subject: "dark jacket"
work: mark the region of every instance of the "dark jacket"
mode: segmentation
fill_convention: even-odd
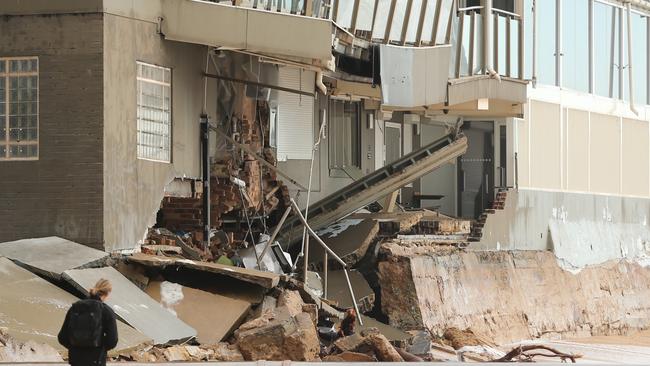
[[[103,333],[102,347],[94,348],[79,348],[70,346],[70,337],[68,332],[70,317],[70,310],[66,315],[64,322],[58,336],[59,343],[69,350],[69,364],[75,366],[80,365],[93,365],[106,366],[107,351],[111,350],[117,345],[118,339],[116,317],[112,309],[107,305],[102,302],[103,314],[102,312]],[[101,301],[95,298],[92,300]]]

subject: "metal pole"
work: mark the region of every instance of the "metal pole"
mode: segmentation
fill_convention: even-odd
[[[204,238],[204,250],[209,249],[210,237],[210,173],[209,150],[209,122],[207,114],[201,114],[200,118],[201,144],[202,168],[203,190],[203,220],[204,228],[203,232]]]
[[[618,38],[619,42],[618,46],[619,56],[619,70],[618,90],[619,94],[618,95],[618,99],[623,100],[624,98],[624,89],[623,85],[624,77],[624,57],[625,59],[624,52],[624,38],[623,34],[624,30],[623,23],[624,18],[623,13],[623,9],[619,9],[619,29]]]
[[[556,3],[556,56],[555,60],[556,64],[556,78],[555,82],[558,87],[562,86],[562,30],[562,0],[557,0]]]
[[[353,290],[351,284],[347,270],[347,269],[344,268],[344,272],[347,283],[349,289],[349,293],[359,321],[360,325],[364,325],[361,317]]]
[[[532,29],[533,36],[532,53],[532,73],[531,77],[533,82],[533,86],[536,86],[537,76],[537,50],[538,44],[537,37],[536,32],[537,34],[537,20],[536,22],[537,16],[537,5],[536,0],[533,0]]]
[[[285,211],[279,222],[275,228],[269,240],[265,246],[262,252],[261,251],[260,259],[264,257],[270,246],[273,242],[277,236],[280,230],[292,209],[290,205]]]
[[[629,102],[631,111],[637,115],[639,114],[635,106],[634,101],[634,87],[633,62],[633,43],[632,26],[631,5],[629,1],[626,3],[627,17],[627,24],[628,46],[628,59],[629,93]]]
[[[327,252],[325,252],[324,257],[323,271],[324,275],[324,287],[323,298],[327,300],[328,292],[328,256]]]
[[[588,18],[589,24],[588,42],[589,44],[589,91],[591,94],[595,94],[595,90],[594,55],[595,51],[594,46],[594,35],[593,37],[594,29],[594,0],[589,0]]]

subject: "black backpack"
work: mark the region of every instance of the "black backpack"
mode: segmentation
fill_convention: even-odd
[[[70,313],[68,333],[70,338],[70,345],[74,347],[87,348],[98,348],[102,346],[103,334],[103,323],[102,319],[103,309],[103,305],[100,301],[92,299],[86,299],[74,303],[70,309]]]

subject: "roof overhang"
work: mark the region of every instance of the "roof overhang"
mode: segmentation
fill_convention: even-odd
[[[309,60],[317,60],[325,64],[332,60],[332,41],[333,23],[328,20],[226,5],[196,0],[161,0],[163,17],[162,29],[165,39],[231,49],[297,57]]]

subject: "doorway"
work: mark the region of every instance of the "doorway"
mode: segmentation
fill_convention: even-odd
[[[491,121],[472,121],[463,123],[462,131],[468,140],[468,148],[466,153],[458,159],[458,217],[472,219],[478,218],[484,210],[490,207],[494,196],[495,184],[495,167],[494,163],[495,147],[495,123]]]

